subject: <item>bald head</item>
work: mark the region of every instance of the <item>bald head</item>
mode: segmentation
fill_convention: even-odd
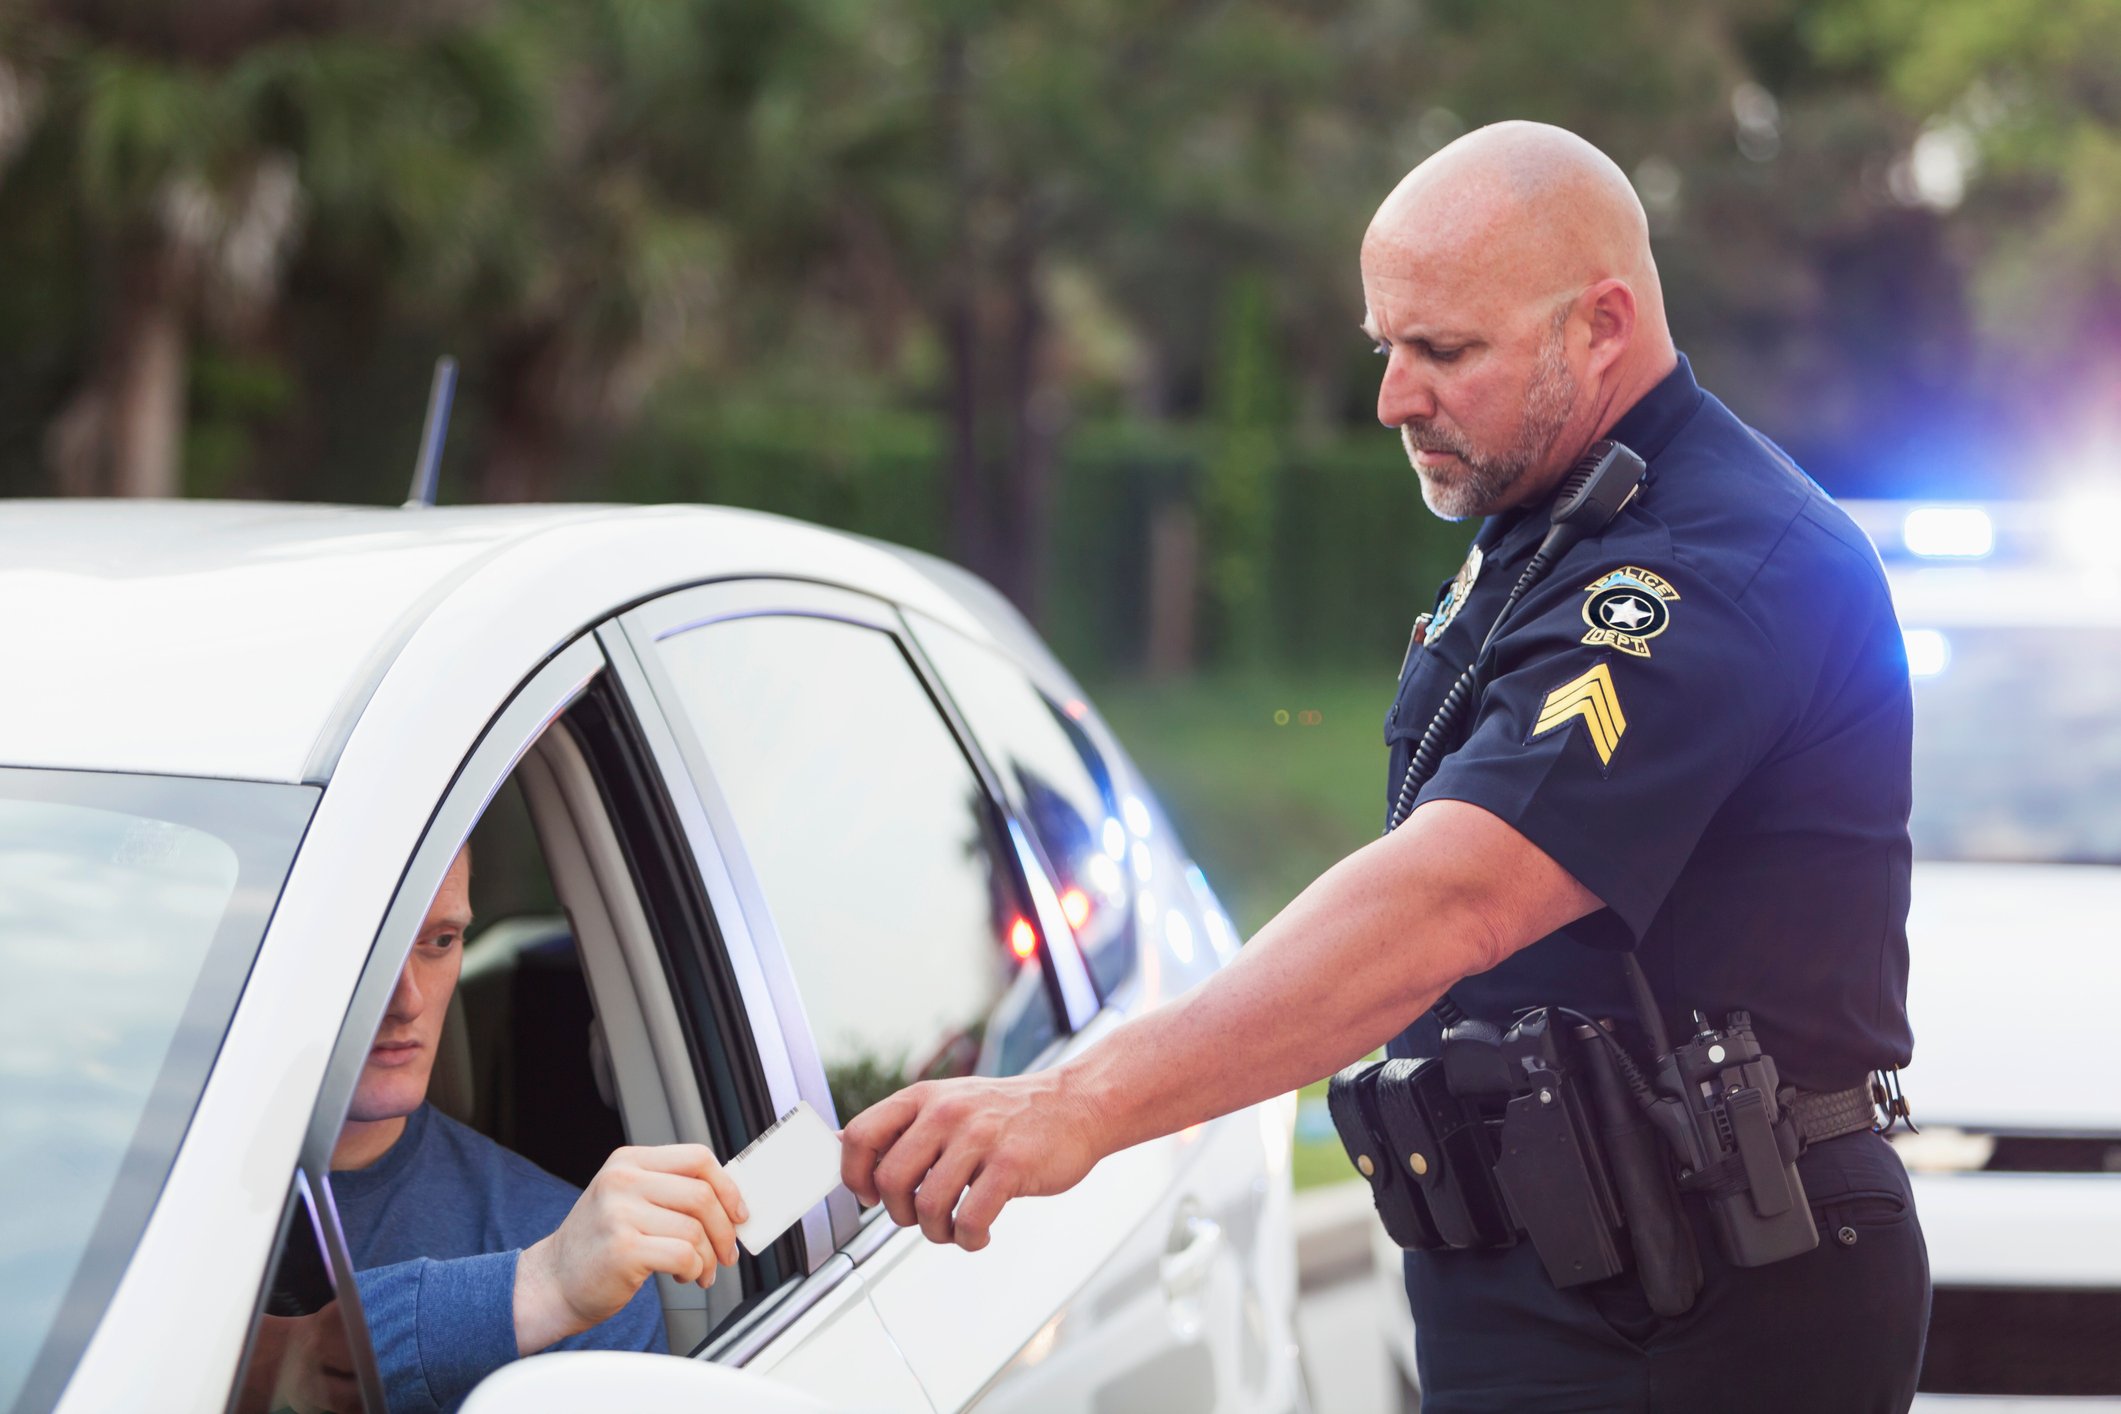
[[[1361,254],[1368,329],[1391,359],[1380,396],[1380,420],[1402,429],[1432,508],[1455,517],[1524,504],[1551,487],[1574,458],[1675,364],[1644,211],[1624,173],[1598,149],[1565,129],[1529,122],[1507,122],[1473,131],[1433,155],[1405,177],[1380,206],[1365,235]]]
[[[1375,214],[1364,241],[1364,260],[1423,265],[1503,281],[1523,297],[1565,294],[1610,277],[1630,281],[1640,305],[1661,304],[1646,215],[1628,179],[1604,153],[1571,132],[1545,124],[1512,121],[1477,129],[1440,150],[1404,177]]]

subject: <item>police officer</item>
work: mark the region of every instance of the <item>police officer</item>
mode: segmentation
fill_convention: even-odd
[[[938,1241],[979,1249],[1010,1198],[1064,1191],[1105,1154],[1312,1082],[1388,1042],[1397,1055],[1435,1054],[1439,999],[1497,1024],[1542,1004],[1624,1019],[1633,1013],[1619,955],[1632,951],[1673,1034],[1692,1032],[1691,1014],[1750,1010],[1761,1046],[1825,1117],[1876,1069],[1904,1064],[1911,708],[1903,650],[1881,570],[1865,538],[1787,456],[1699,387],[1669,337],[1643,211],[1622,172],[1581,138],[1541,124],[1504,123],[1469,134],[1424,162],[1385,200],[1363,241],[1364,328],[1385,360],[1378,414],[1400,433],[1433,512],[1486,520],[1407,659],[1387,726],[1393,830],[1327,871],[1253,938],[1234,963],[1177,1003],[1130,1022],[1064,1066],[1027,1077],[924,1082],[879,1103],[845,1128],[843,1174],[853,1191]],[[1904,1171],[1884,1141],[1843,1108],[1811,1127],[1799,1168],[1824,1241],[1804,1255],[1748,1269],[1729,1266],[1690,1196],[1705,1285],[1683,1317],[1657,1317],[1630,1275],[1558,1290],[1530,1246],[1407,1254],[1425,1410],[1900,1410],[1911,1402],[1929,1308],[1926,1258]],[[1629,446],[1649,467],[1637,496],[1608,524],[1576,543],[1495,623],[1548,527],[1547,508],[1569,467],[1600,437]],[[1480,685],[1419,789],[1400,797],[1415,745],[1476,653]]]

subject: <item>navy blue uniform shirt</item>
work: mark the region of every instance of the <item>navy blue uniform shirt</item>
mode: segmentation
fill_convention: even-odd
[[[1881,566],[1867,538],[1786,455],[1696,384],[1685,358],[1607,434],[1644,457],[1649,471],[1639,495],[1604,531],[1579,543],[1522,599],[1491,644],[1469,726],[1417,798],[1470,801],[1511,824],[1607,906],[1451,989],[1467,1014],[1505,1023],[1520,1009],[1557,1002],[1599,1015],[1632,1017],[1616,949],[1636,948],[1672,1036],[1690,1035],[1692,1008],[1718,1022],[1743,1007],[1786,1082],[1819,1091],[1854,1086],[1872,1069],[1907,1063],[1912,1041],[1906,1013],[1911,707],[1904,648]],[[1474,653],[1549,525],[1545,505],[1490,518],[1477,534],[1478,574],[1447,587],[1427,643],[1411,652],[1385,732],[1391,755],[1387,810],[1433,709]],[[1440,1028],[1426,1015],[1392,1046],[1393,1055],[1435,1055]]]

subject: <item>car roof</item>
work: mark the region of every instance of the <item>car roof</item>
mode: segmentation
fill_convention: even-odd
[[[2085,535],[2092,510],[2063,500],[1954,503],[1855,499],[1839,503],[1872,540],[1881,555],[1903,627],[2056,627],[2121,628],[2121,565],[2096,534]],[[1982,529],[1969,554],[1925,554],[1911,548],[1910,518],[1940,513],[1973,519]]]
[[[0,609],[9,691],[0,692],[0,765],[114,770],[321,783],[362,707],[413,634],[442,626],[469,637],[496,612],[556,615],[548,651],[631,603],[685,584],[736,576],[772,576],[838,583],[960,622],[991,618],[993,605],[972,613],[919,555],[764,513],[717,507],[522,506],[406,509],[224,501],[15,501],[0,508]]]
[[[2121,572],[2089,566],[1924,566],[1891,565],[1887,568],[1897,613],[1903,628],[2024,628],[2045,627],[2108,630],[2121,628]]]

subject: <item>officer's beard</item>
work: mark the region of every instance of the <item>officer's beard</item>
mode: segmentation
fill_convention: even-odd
[[[1411,461],[1416,451],[1448,451],[1457,457],[1457,468],[1425,468],[1414,462],[1426,505],[1435,514],[1449,521],[1489,515],[1514,503],[1516,490],[1533,468],[1541,465],[1573,411],[1579,388],[1566,361],[1563,336],[1568,310],[1564,309],[1555,321],[1537,359],[1525,391],[1524,410],[1515,442],[1507,452],[1493,456],[1479,453],[1462,439],[1435,427],[1412,423],[1401,425],[1402,439]]]

